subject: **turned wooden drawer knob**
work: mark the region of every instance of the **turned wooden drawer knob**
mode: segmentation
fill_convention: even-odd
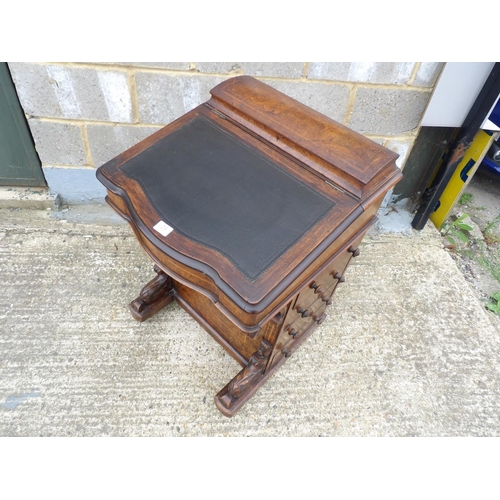
[[[285,357],[285,358],[289,358],[292,354],[290,350],[283,350],[282,352]]]
[[[292,329],[289,331],[289,335],[291,335],[294,339],[295,337],[296,336],[298,332],[294,329]]]
[[[323,296],[322,301],[326,303],[327,307],[329,305],[331,305],[332,301],[331,297],[324,297]]]
[[[307,317],[309,315],[309,311],[308,310],[304,310],[299,304],[296,309],[299,314],[301,314],[302,317]]]
[[[319,285],[314,281],[310,286],[311,289],[313,289],[315,294],[319,294],[322,293],[321,285]]]
[[[360,251],[359,248],[357,248],[355,249],[351,247],[348,251],[351,253],[352,253],[353,257],[356,257],[360,255]]]
[[[314,316],[313,319],[319,325],[326,319],[327,315],[324,313],[319,316]]]
[[[333,274],[335,279],[336,279],[341,283],[345,282],[345,277],[338,272],[335,273],[335,272],[331,274]]]

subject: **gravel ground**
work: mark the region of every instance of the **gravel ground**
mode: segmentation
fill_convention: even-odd
[[[444,245],[448,247],[451,256],[479,298],[485,305],[492,301],[491,296],[496,292],[500,292],[500,180],[488,176],[478,171],[473,178],[465,191],[465,196],[462,196],[462,203],[457,203],[451,215],[456,218],[464,214],[469,214],[463,221],[474,228],[469,235],[469,243],[458,242],[454,248],[447,239],[443,238]],[[500,316],[494,315],[498,321],[500,326]]]

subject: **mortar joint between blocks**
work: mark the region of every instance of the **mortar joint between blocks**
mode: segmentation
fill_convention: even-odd
[[[414,82],[416,76],[420,68],[421,64],[421,62],[417,62],[414,66],[412,73],[408,81],[408,85],[411,86]]]
[[[134,124],[140,124],[139,112],[139,108],[137,96],[137,89],[135,79],[135,72],[131,70],[128,74],[128,82],[130,90],[131,99],[132,107],[132,118]]]
[[[86,126],[84,123],[82,126],[82,138],[88,166],[90,166],[94,169],[94,164],[90,148],[90,145],[87,132]]]

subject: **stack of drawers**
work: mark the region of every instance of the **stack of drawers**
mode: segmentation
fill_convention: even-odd
[[[305,338],[312,329],[323,322],[327,318],[326,309],[332,302],[332,296],[338,284],[345,282],[344,273],[352,258],[356,257],[361,253],[358,247],[362,239],[361,235],[335,258],[326,264],[324,269],[297,295],[289,308],[284,320],[284,327],[280,335],[270,363],[271,367],[283,357],[289,357]]]

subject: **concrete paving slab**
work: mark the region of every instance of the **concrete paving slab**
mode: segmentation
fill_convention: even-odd
[[[500,436],[500,331],[448,255],[436,231],[431,228],[411,235],[370,233],[362,244],[360,257],[351,265],[330,309],[328,319],[232,419],[222,416],[213,404],[213,397],[240,369],[238,364],[183,310],[174,303],[143,324],[132,319],[127,304],[155,273],[128,226],[123,224],[79,222],[51,217],[50,212],[33,210],[1,210],[0,215],[0,418],[0,436]]]
[[[58,195],[51,193],[48,188],[40,187],[0,187],[0,210],[20,208],[25,209],[36,209],[41,210],[45,209],[52,210],[60,209],[61,201]]]

